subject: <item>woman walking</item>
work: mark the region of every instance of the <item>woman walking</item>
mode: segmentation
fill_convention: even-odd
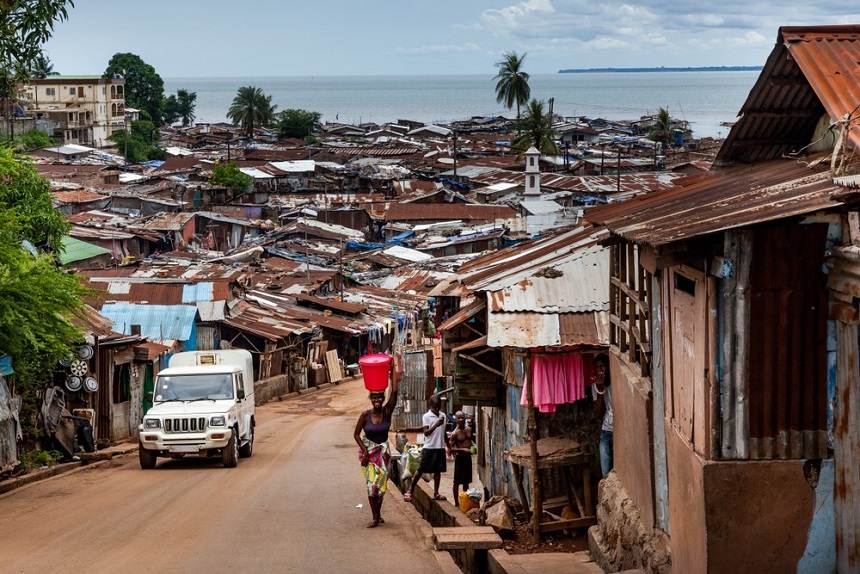
[[[367,524],[367,528],[373,528],[384,523],[381,512],[384,495],[387,489],[390,454],[388,439],[392,414],[396,405],[398,384],[402,374],[399,362],[395,360],[389,376],[391,381],[388,401],[383,405],[385,398],[385,391],[373,391],[369,396],[372,408],[364,411],[359,417],[354,432],[354,439],[360,448],[359,455],[368,493],[368,499],[372,514],[372,520]],[[364,436],[360,436],[363,430]]]

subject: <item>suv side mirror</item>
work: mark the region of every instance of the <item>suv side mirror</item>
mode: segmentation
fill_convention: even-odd
[[[245,393],[244,389],[238,389],[237,392],[237,396],[238,400],[244,400],[245,398]]]

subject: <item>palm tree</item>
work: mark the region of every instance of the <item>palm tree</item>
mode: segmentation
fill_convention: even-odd
[[[674,143],[673,122],[669,114],[668,108],[660,107],[655,122],[651,125],[648,134],[649,139],[654,141],[663,143],[664,149],[669,147]]]
[[[495,64],[498,68],[498,72],[494,79],[498,81],[495,90],[498,103],[502,103],[510,110],[516,105],[517,111],[517,120],[520,120],[520,107],[528,102],[530,97],[529,74],[521,70],[526,54],[518,55],[514,52],[504,52],[502,60]]]
[[[58,72],[54,71],[53,66],[49,58],[44,54],[40,54],[34,61],[30,72],[33,79],[44,79],[50,76],[60,75]]]
[[[274,121],[274,113],[277,106],[271,105],[271,96],[265,95],[262,89],[251,86],[239,87],[227,115],[234,125],[241,126],[242,130],[247,137],[253,137],[254,127],[259,126],[265,127]]]
[[[532,145],[543,154],[550,155],[558,154],[558,148],[554,140],[558,137],[557,131],[553,128],[553,116],[544,110],[545,101],[532,99],[528,104],[522,117],[517,123],[517,127],[519,134],[512,143],[512,149],[521,157]]]

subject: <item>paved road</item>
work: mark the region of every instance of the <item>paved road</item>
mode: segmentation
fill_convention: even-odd
[[[238,468],[224,469],[217,460],[198,459],[160,460],[155,470],[141,471],[135,454],[36,483],[0,496],[0,572],[81,572],[92,574],[105,572],[212,573],[288,572],[345,574],[405,570],[415,574],[438,572],[439,566],[426,537],[427,528],[415,510],[390,491],[383,512],[386,524],[370,531],[364,527],[371,517],[351,435],[360,410],[367,407],[366,393],[358,380],[299,397],[258,407],[255,451],[251,459],[241,459]]]

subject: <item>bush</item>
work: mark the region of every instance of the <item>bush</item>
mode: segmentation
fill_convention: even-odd
[[[21,453],[20,460],[22,468],[25,472],[44,467],[52,467],[58,462],[63,459],[63,454],[56,450],[32,450]]]

